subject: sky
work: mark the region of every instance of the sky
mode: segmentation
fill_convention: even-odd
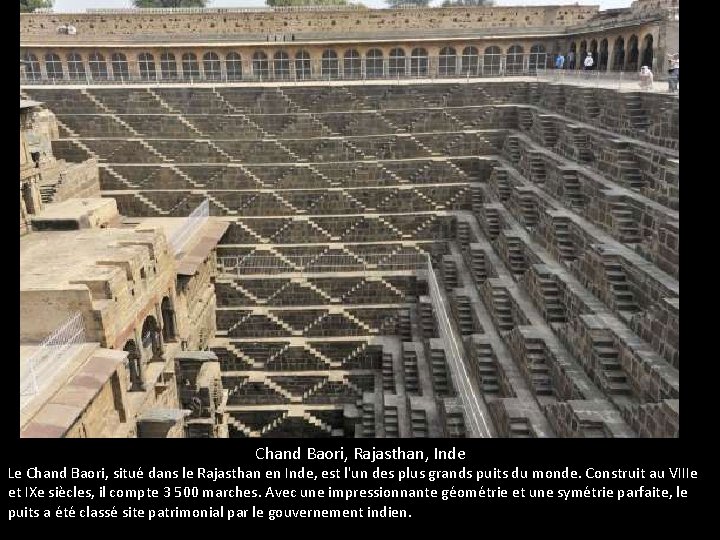
[[[131,0],[55,0],[54,12],[81,12],[88,8],[126,8],[131,6]],[[588,1],[566,0],[496,0],[496,5],[559,5],[568,4],[599,5],[601,9],[627,7],[631,4],[631,0],[600,0]],[[210,0],[208,7],[260,7],[265,5],[264,0]],[[367,7],[385,7],[384,0],[361,0]],[[440,5],[442,0],[432,0],[430,5]]]

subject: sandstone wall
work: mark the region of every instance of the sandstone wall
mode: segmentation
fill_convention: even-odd
[[[509,7],[351,10],[260,12],[237,12],[211,9],[201,13],[141,13],[23,14],[20,20],[21,36],[44,35],[58,36],[57,27],[69,23],[77,28],[77,35],[62,38],[82,40],[83,36],[94,35],[185,34],[217,34],[244,33],[296,33],[326,31],[335,33],[422,29],[470,29],[563,27],[581,23],[598,13],[598,6],[536,6],[532,7]]]

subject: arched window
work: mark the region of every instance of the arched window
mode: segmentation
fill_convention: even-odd
[[[279,51],[274,54],[273,61],[273,73],[275,78],[286,79],[290,77],[290,64],[289,57],[287,53],[283,51]]]
[[[461,58],[461,73],[466,74],[472,74],[477,75],[479,68],[479,53],[476,47],[470,46],[472,47],[464,47]]]
[[[113,53],[111,59],[113,74],[113,79],[121,79],[125,80],[129,79],[129,71],[128,64],[126,56],[122,53]]]
[[[235,52],[231,52],[226,55],[226,71],[228,80],[241,80],[242,76],[242,63],[241,56]]]
[[[628,42],[628,56],[626,66],[626,71],[638,71],[639,68],[638,63],[639,59],[638,38],[636,35],[632,35]]]
[[[183,78],[186,80],[195,80],[200,78],[200,71],[198,62],[197,57],[194,53],[184,53],[182,56],[182,62]]]
[[[404,49],[400,48],[392,48],[389,54],[389,73],[391,76],[404,75],[406,71],[406,58]]]
[[[106,61],[104,56],[98,52],[94,52],[89,55],[89,66],[91,75],[94,80],[104,80],[108,78],[108,73]]]
[[[208,52],[203,55],[203,67],[204,75],[205,79],[210,80],[221,80],[221,65],[219,57],[215,52]]]
[[[412,76],[426,76],[428,73],[428,54],[426,49],[422,48],[416,48],[411,51],[410,66],[410,72]]]
[[[253,55],[253,73],[256,78],[263,79],[267,79],[269,75],[269,64],[267,56],[263,51],[256,51]]]
[[[45,56],[45,60],[46,70],[48,78],[53,79],[63,79],[63,74],[62,63],[58,54],[52,53],[47,53]]]
[[[542,69],[546,66],[547,58],[546,48],[541,44],[537,44],[532,46],[530,50],[529,61],[529,69],[531,73],[535,73],[538,69]]]
[[[359,52],[354,49],[345,50],[343,62],[343,74],[345,79],[352,79],[359,78],[362,72],[361,57]]]
[[[593,64],[595,68],[597,68],[599,59],[598,52],[598,45],[597,40],[592,39],[590,43],[590,47],[589,52],[591,53],[593,60]]]
[[[339,64],[337,54],[333,49],[327,49],[322,52],[321,69],[322,78],[338,78],[339,74]]]
[[[141,359],[138,349],[134,340],[128,340],[122,350],[128,353],[128,367],[130,383],[129,391],[142,391],[143,387]]]
[[[653,59],[654,55],[653,46],[653,37],[651,34],[647,34],[643,40],[643,44],[642,65],[647,66],[652,69],[653,65]]]
[[[81,56],[77,53],[69,53],[67,56],[68,75],[70,79],[85,79],[86,77],[85,69],[83,61]]]
[[[164,297],[161,303],[162,320],[163,324],[162,331],[164,342],[174,341],[176,333],[175,326],[175,314],[169,297]]]
[[[524,51],[522,46],[517,45],[513,45],[507,50],[506,63],[506,72],[509,74],[518,74],[522,72],[523,68],[523,56]]]
[[[483,60],[483,75],[497,75],[500,73],[501,59],[502,54],[500,48],[496,46],[492,46],[485,49]]]
[[[140,53],[138,57],[140,74],[142,80],[156,80],[156,73],[154,60],[154,56],[150,53]]]
[[[614,49],[614,57],[612,61],[612,70],[617,71],[622,71],[625,66],[625,45],[624,38],[618,37],[615,42]]]
[[[295,58],[295,70],[297,79],[306,79],[310,78],[311,74],[311,64],[309,52],[301,50],[296,53]]]
[[[603,39],[600,43],[599,59],[598,64],[598,70],[607,70],[608,64],[608,49],[609,45],[607,39]]]
[[[439,57],[439,75],[443,76],[456,74],[457,68],[457,53],[455,49],[451,47],[445,47],[440,50]]]
[[[379,49],[370,49],[366,54],[366,77],[371,78],[381,78],[384,74],[384,65],[383,52]]]
[[[165,52],[161,54],[160,61],[161,75],[162,79],[167,80],[172,80],[177,79],[177,68],[176,59],[174,54],[169,52]]]
[[[567,69],[575,69],[577,62],[577,46],[575,42],[571,42],[569,50],[566,64]]]
[[[35,54],[30,53],[26,53],[23,58],[25,62],[25,78],[28,80],[39,80],[41,77],[41,71],[40,64]]]
[[[577,60],[578,68],[582,69],[584,65],[584,61],[586,56],[587,50],[587,43],[584,39],[580,43],[580,47],[578,59]]]
[[[152,315],[148,315],[144,321],[141,333],[142,345],[143,351],[148,352],[152,355],[152,359],[155,360],[161,359],[162,353],[162,343],[160,333],[156,319]]]

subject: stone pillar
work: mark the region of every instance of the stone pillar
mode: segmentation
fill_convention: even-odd
[[[611,71],[615,60],[615,40],[610,40],[612,39],[608,38],[608,60],[606,68],[606,71],[609,72]]]
[[[41,79],[43,80],[47,80],[48,76],[44,57],[44,54],[39,53],[35,53],[40,67]]]

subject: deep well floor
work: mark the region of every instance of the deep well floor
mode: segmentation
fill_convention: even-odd
[[[23,94],[46,103],[61,123],[62,139],[53,146],[58,157],[73,161],[98,157],[103,195],[114,197],[125,216],[184,216],[207,197],[212,213],[232,223],[218,249],[217,333],[211,345],[221,361],[233,436],[463,437],[468,433],[467,419],[448,360],[455,345],[467,371],[467,381],[491,436],[530,437],[599,437],[676,436],[679,430],[679,102],[675,96],[527,82],[309,87],[150,87],[26,88]],[[428,256],[440,282],[447,311],[439,313],[429,287]],[[458,340],[441,339],[446,323]]]

